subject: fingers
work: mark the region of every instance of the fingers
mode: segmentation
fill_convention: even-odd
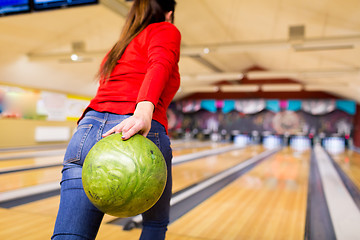
[[[151,125],[151,122],[149,126],[146,124],[140,119],[133,117],[129,117],[121,122],[121,123],[117,125],[102,135],[103,137],[107,137],[113,133],[122,133],[122,139],[125,140],[129,139],[131,137],[137,133],[138,133],[146,137],[150,129]]]
[[[132,136],[137,133],[141,130],[141,128],[138,123],[137,123],[133,121],[128,121],[124,126],[122,129],[122,139],[125,140],[129,139]]]
[[[113,133],[121,133],[123,131],[124,125],[124,121],[123,121],[102,135],[102,137],[106,137],[112,134]]]
[[[131,116],[133,117],[128,118],[127,121],[122,129],[122,135],[123,133],[122,139],[125,140],[129,139],[129,138],[138,133],[146,137],[151,127],[151,119],[150,122],[147,122],[140,118],[135,116]]]
[[[114,128],[111,129],[102,135],[103,138],[108,136],[114,132]]]
[[[121,131],[118,126],[118,125],[114,127],[102,135],[103,138],[108,136],[112,134],[113,133],[120,133]]]
[[[145,137],[147,137],[148,133],[149,133],[150,129],[146,131],[141,131],[140,134]]]
[[[132,128],[125,132],[124,130],[122,134],[122,139],[125,140],[129,139],[131,137],[140,131],[135,127]]]

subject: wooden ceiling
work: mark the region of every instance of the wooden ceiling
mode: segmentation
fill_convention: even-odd
[[[237,98],[247,98],[273,96],[281,93],[285,96],[308,96],[312,98],[330,96],[360,101],[360,1],[356,0],[301,0],[178,0],[176,12],[176,25],[182,33],[182,54],[180,62],[182,85],[175,99],[188,97]],[[103,56],[118,38],[127,11],[131,4],[122,0],[101,0],[98,5],[61,9],[10,16],[0,17],[0,46],[1,50],[0,63],[0,83],[50,90],[92,97],[95,93],[97,85],[94,77]],[[79,52],[83,61],[75,62],[70,60],[70,56],[76,46],[84,47]]]

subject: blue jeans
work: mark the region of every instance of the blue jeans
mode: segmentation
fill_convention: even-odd
[[[106,132],[126,118],[131,115],[120,115],[109,113],[101,113],[92,110],[86,113],[85,117],[80,121],[76,131],[70,141],[65,154],[64,161],[64,166],[62,172],[60,205],[53,233],[52,239],[56,240],[95,239],[104,214],[94,206],[88,199],[83,189],[81,177],[82,167],[85,157],[92,146],[102,138],[102,134]],[[165,235],[169,221],[169,213],[172,188],[172,178],[171,169],[172,151],[170,145],[170,141],[166,133],[164,126],[153,120],[151,129],[147,137],[157,145],[163,154],[167,164],[168,174],[167,183],[163,194],[156,204],[142,215],[143,219],[143,226],[140,240],[156,240],[165,239]]]

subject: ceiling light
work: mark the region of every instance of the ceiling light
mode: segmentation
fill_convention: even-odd
[[[188,93],[191,92],[215,92],[219,91],[219,87],[217,86],[187,86],[183,86],[181,91],[184,92]]]
[[[221,91],[226,92],[255,92],[259,91],[260,87],[258,85],[252,84],[248,84],[244,85],[225,85],[220,87]]]
[[[188,83],[205,82],[210,82],[229,81],[238,81],[242,79],[243,79],[244,75],[242,73],[238,72],[225,72],[223,73],[211,73],[207,74],[189,75],[181,75],[181,81],[184,82]]]
[[[210,49],[208,48],[204,48],[203,51],[204,54],[209,54],[210,53]]]
[[[319,69],[317,70],[289,70],[267,71],[251,71],[246,73],[247,78],[250,80],[256,80],[263,79],[261,80],[269,79],[300,78],[320,78],[324,77],[328,78],[335,77],[341,77],[345,75],[356,75],[360,73],[360,69]]]
[[[298,84],[264,84],[261,86],[261,90],[265,92],[297,92],[302,90],[302,85]]]
[[[220,43],[211,45],[203,46],[200,45],[196,46],[183,46],[181,50],[181,56],[199,56],[203,55],[206,48],[211,49],[211,52],[218,53],[227,53],[232,54],[250,51],[277,50],[283,50],[294,49],[297,51],[304,51],[327,50],[347,49],[357,47],[355,46],[360,45],[360,35],[352,35],[348,36],[335,37],[317,38],[301,38],[293,39],[278,40],[256,41],[249,42],[227,43]]]
[[[79,56],[76,54],[72,54],[71,57],[70,57],[72,61],[78,61],[79,60]]]
[[[332,90],[336,90],[346,88],[348,88],[348,85],[346,84],[309,84],[304,86],[304,90],[309,91],[321,91]]]
[[[251,72],[247,72],[246,75],[247,79],[251,80],[258,79],[274,79],[291,78],[295,78],[299,77],[299,73],[295,71],[294,72],[290,71],[249,71]]]
[[[230,73],[220,73],[202,74],[197,75],[193,78],[196,80],[203,81],[218,81],[229,80],[227,81],[234,80],[240,80],[243,78],[243,74],[241,73],[234,73],[228,72]]]

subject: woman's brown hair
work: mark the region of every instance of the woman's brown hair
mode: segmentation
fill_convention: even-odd
[[[107,81],[112,71],[121,57],[129,43],[143,30],[151,23],[161,22],[165,21],[165,15],[167,12],[174,11],[176,3],[175,0],[135,0],[131,8],[121,33],[120,38],[116,44],[112,48],[108,54],[105,63],[101,66],[99,70],[98,75],[101,81]],[[173,20],[174,12],[172,15],[172,22]]]

